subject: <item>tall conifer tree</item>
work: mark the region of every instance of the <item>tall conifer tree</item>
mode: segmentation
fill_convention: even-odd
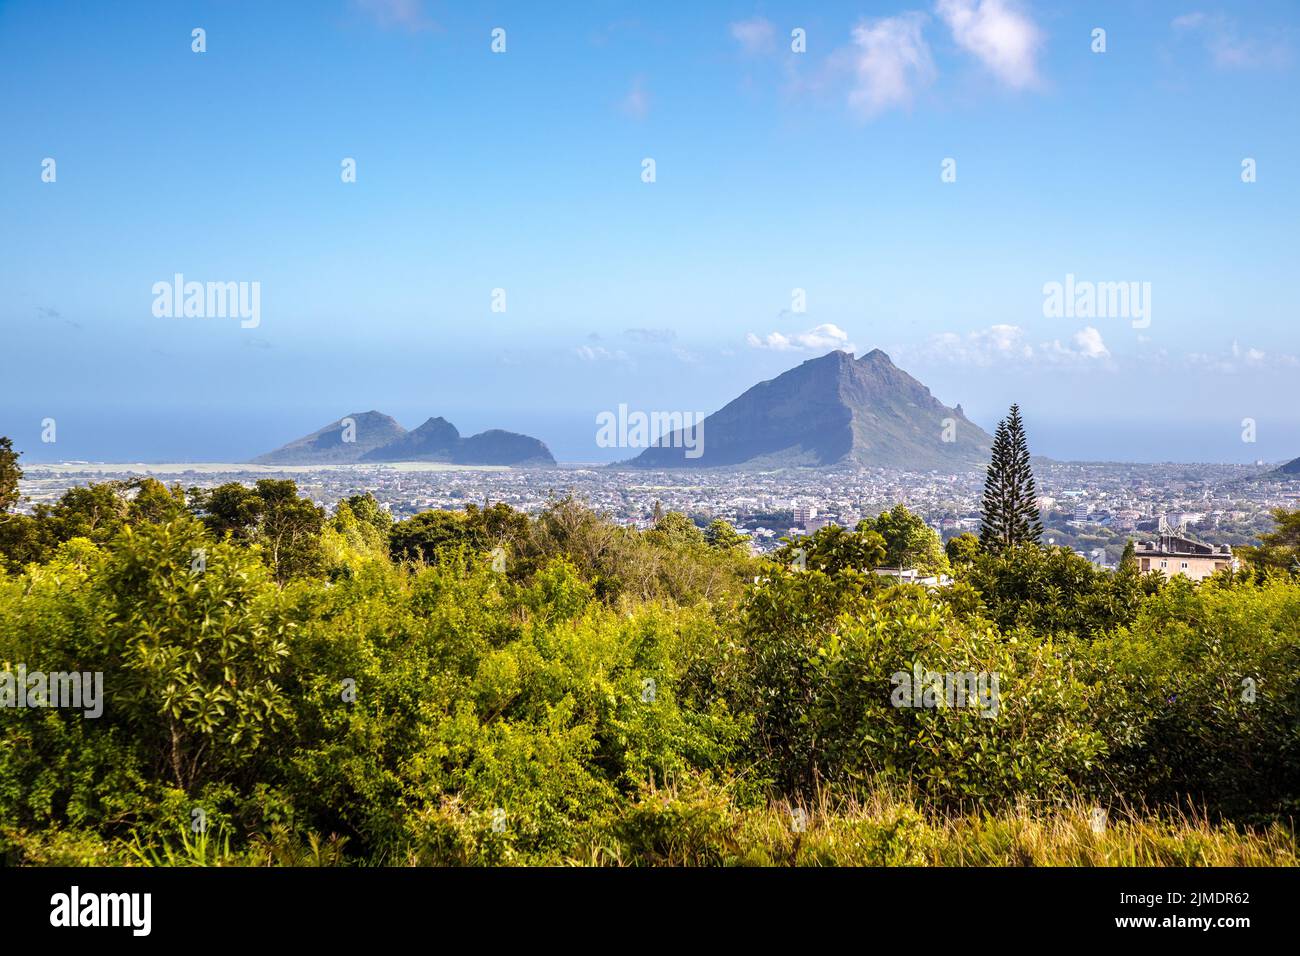
[[[1036,501],[1036,487],[1030,464],[1030,458],[1018,405],[1012,404],[1008,418],[998,423],[984,490],[980,542],[986,550],[996,553],[1021,545],[1038,543],[1043,531]]]

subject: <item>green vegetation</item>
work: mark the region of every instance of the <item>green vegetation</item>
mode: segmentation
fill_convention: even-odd
[[[999,422],[993,442],[984,491],[980,543],[985,550],[996,553],[1028,544],[1037,544],[1043,533],[1030,457],[1018,405],[1013,404],[1006,419]]]
[[[79,488],[35,514],[0,517],[0,670],[104,672],[103,716],[53,707],[0,707],[0,850],[10,863],[169,865],[809,864],[922,865],[1296,864],[1294,817],[1300,792],[1300,599],[1289,514],[1247,571],[1197,584],[1099,570],[1067,550],[1024,544],[989,553],[969,534],[941,549],[931,531],[900,507],[850,530],[829,527],[761,559],[722,521],[703,529],[671,512],[646,532],[619,526],[568,498],[531,517],[499,505],[392,520],[367,494],[348,499],[327,515],[280,480],[187,493],[148,480]],[[896,706],[896,676],[917,671],[997,675],[997,709]],[[957,581],[932,590],[874,574],[885,561],[946,570]]]

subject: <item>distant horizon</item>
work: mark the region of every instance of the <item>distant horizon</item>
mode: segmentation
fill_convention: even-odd
[[[53,446],[40,442],[41,425],[25,429],[36,442],[25,445],[16,433],[9,436],[31,464],[58,464],[83,461],[105,464],[242,464],[348,416],[374,412],[391,417],[409,431],[434,418],[444,418],[465,436],[494,428],[528,435],[545,442],[559,464],[605,466],[634,458],[643,447],[600,448],[596,444],[595,416],[604,409],[555,413],[542,417],[526,411],[413,411],[411,403],[402,403],[397,411],[363,403],[340,413],[314,412],[305,409],[246,412],[197,410],[189,415],[177,410],[160,425],[141,426],[148,414],[122,414],[91,420],[90,436],[69,435],[62,423],[57,428],[59,455],[41,455],[40,450]],[[1102,421],[1043,422],[1022,405],[1033,456],[1063,463],[1280,465],[1300,457],[1300,422],[1284,423],[1250,445],[1241,441],[1241,423],[1230,420],[1170,423],[1126,421],[1120,426]],[[192,442],[196,424],[211,420],[217,417],[222,427],[197,428],[204,448],[212,447],[214,435],[229,447],[251,448],[234,454],[159,451],[75,453],[75,448],[102,449],[107,440],[115,448],[149,448],[149,441],[178,450]],[[1238,457],[1113,457],[1114,448],[1160,448],[1162,440],[1183,447],[1206,447],[1207,440],[1236,453]],[[966,416],[991,434],[1006,408],[986,417],[959,400],[940,398],[951,406],[961,406]],[[709,416],[739,394],[716,407],[702,410]],[[1258,453],[1267,450],[1273,453],[1270,458]],[[79,417],[64,418],[75,425]],[[553,442],[547,433],[560,436]]]
[[[630,450],[593,448],[593,416],[612,407],[714,411],[751,386],[827,349],[880,350],[989,431],[1013,401],[1023,406],[1033,451],[1056,459],[1243,463],[1300,457],[1300,362],[1294,282],[1300,215],[1300,10],[1285,0],[1218,6],[919,0],[876,10],[843,0],[648,9],[626,1],[556,12],[513,2],[488,11],[417,0],[327,0],[303,7],[238,0],[162,6],[137,0],[105,5],[10,0],[0,13],[0,124],[7,137],[0,159],[0,315],[11,360],[0,378],[0,431],[38,459],[247,460],[361,406],[411,421],[441,414],[467,434],[495,427],[539,437],[560,460],[612,462]],[[58,421],[58,451],[39,442],[44,419]]]
[[[418,460],[301,465],[273,465],[244,461],[202,460],[98,460],[78,459],[54,461],[30,461],[29,466],[38,468],[86,466],[100,469],[159,468],[167,466],[229,466],[233,469],[244,469],[268,472],[307,472],[323,469],[379,469],[413,465],[440,465],[430,471],[546,470],[592,468],[608,468],[622,463],[557,459],[554,465],[531,464],[509,465],[478,465],[432,462]],[[628,468],[629,473],[642,474],[669,472],[685,475],[703,474],[713,471],[767,473],[784,472],[832,472],[838,469],[862,471],[874,470],[872,465],[840,465],[830,466],[783,466],[779,467],[735,466],[713,466],[697,468]],[[1054,465],[1177,466],[1202,466],[1276,469],[1289,462],[1283,460],[1255,463],[1165,460],[1161,461],[1138,461],[1083,459],[1060,459],[1034,455],[1034,459],[1045,458]],[[883,470],[901,473],[928,474],[928,471],[910,472],[882,467]],[[970,469],[971,474],[981,473],[983,469]]]
[[[271,443],[243,456],[229,455],[201,456],[155,454],[135,454],[89,455],[68,453],[57,455],[43,455],[38,452],[49,447],[36,440],[35,446],[25,446],[15,438],[15,450],[22,453],[21,463],[34,466],[73,464],[80,462],[115,465],[218,464],[241,465],[252,464],[252,459],[300,435],[279,435],[280,440],[271,439]],[[1237,459],[1154,457],[1146,458],[1095,457],[1071,456],[1040,449],[1045,445],[1050,448],[1058,448],[1058,442],[1052,442],[1050,433],[1046,441],[1041,434],[1035,440],[1033,421],[1030,417],[1031,451],[1035,458],[1045,458],[1061,464],[1084,464],[1155,465],[1170,464],[1238,466],[1249,467],[1278,467],[1300,456],[1296,455]],[[593,457],[569,457],[563,452],[581,440],[575,434],[572,439],[573,444],[559,446],[549,441],[546,435],[523,431],[545,442],[553,453],[559,466],[594,466],[601,467],[627,460],[635,456],[641,449],[593,449]],[[1092,426],[1099,434],[1094,436],[1097,441],[1115,444],[1117,438],[1150,447],[1150,434],[1139,426],[1133,426],[1125,436],[1115,436],[1113,426],[1098,424]],[[263,465],[266,469],[324,467],[319,465],[293,466]],[[381,462],[359,462],[356,466],[379,467],[393,463]],[[329,422],[321,421],[300,434],[307,434]],[[129,424],[119,423],[133,434],[139,434]],[[990,430],[997,423],[978,423]],[[485,426],[505,428],[512,431],[517,430],[506,426]],[[719,470],[744,470],[744,465],[737,468]],[[67,443],[61,438],[58,444],[62,447]],[[594,453],[603,453],[606,457],[595,457]],[[585,432],[588,440],[593,427]],[[336,421],[340,416],[336,416],[327,421]],[[454,466],[468,468],[485,466]],[[1075,428],[1089,428],[1087,424]],[[230,419],[222,418],[228,424]]]

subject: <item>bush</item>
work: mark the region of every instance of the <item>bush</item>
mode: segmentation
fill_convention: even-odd
[[[669,514],[647,533],[617,526],[567,498],[533,519],[500,505],[392,523],[368,496],[353,497],[326,520],[284,482],[190,498],[158,485],[96,488],[3,529],[32,552],[0,569],[0,671],[104,673],[102,716],[47,707],[0,707],[0,850],[8,862],[53,865],[425,864],[830,865],[1295,863],[1294,818],[1300,785],[1300,583],[1289,571],[1264,566],[1197,585],[1100,572],[1062,549],[1023,548],[995,557],[961,545],[951,550],[958,583],[939,589],[894,584],[872,573],[889,544],[877,530],[824,529],[763,561],[718,522],[702,533],[686,516]],[[934,674],[985,676],[975,706],[919,706]],[[1098,837],[1084,821],[1093,806],[1113,808],[1114,826]],[[895,510],[885,524],[898,543],[916,523]]]

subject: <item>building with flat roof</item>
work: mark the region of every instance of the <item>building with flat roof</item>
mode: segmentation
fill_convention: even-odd
[[[1141,572],[1157,571],[1170,578],[1180,574],[1194,581],[1200,581],[1225,568],[1235,569],[1238,563],[1229,546],[1225,545],[1216,547],[1171,534],[1160,534],[1156,540],[1136,542],[1135,555]]]

